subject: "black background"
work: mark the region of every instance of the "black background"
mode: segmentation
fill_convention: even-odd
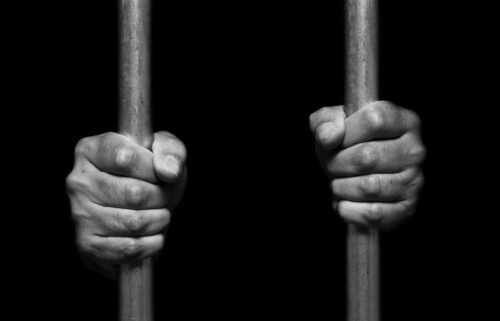
[[[345,319],[345,226],[331,209],[327,181],[316,162],[307,116],[320,107],[343,103],[343,9],[341,0],[327,7],[301,4],[272,6],[268,3],[212,4],[169,4],[155,0],[153,19],[153,100],[155,129],[172,131],[188,145],[189,180],[184,200],[177,210],[167,236],[166,249],[156,264],[155,301],[157,320],[184,320],[190,318],[244,319]],[[429,153],[425,165],[426,183],[416,216],[398,230],[382,234],[382,320],[477,319],[495,315],[496,289],[496,197],[496,98],[495,27],[488,14],[493,9],[442,1],[380,1],[381,39],[380,70],[380,97],[419,112],[423,122],[423,137]],[[2,314],[13,313],[12,320],[117,320],[117,284],[91,272],[80,263],[73,241],[74,234],[63,182],[72,167],[74,145],[82,137],[116,130],[117,88],[117,18],[115,1],[85,2],[68,1],[18,2],[15,8],[3,7],[3,77],[8,85],[2,87],[4,146],[4,237]]]

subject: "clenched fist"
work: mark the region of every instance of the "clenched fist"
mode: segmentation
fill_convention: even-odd
[[[379,228],[390,228],[412,214],[418,199],[418,193],[423,183],[423,177],[420,166],[425,156],[425,150],[420,137],[420,119],[414,112],[383,101],[378,101],[367,105],[347,118],[342,106],[321,108],[310,116],[310,127],[316,139],[317,153],[319,161],[331,180],[330,184],[334,199],[333,205],[341,217],[350,223]]]
[[[182,197],[186,181],[186,169],[184,165],[186,157],[186,149],[182,142],[174,136],[166,132],[159,132],[154,135],[152,151],[138,145],[130,138],[114,133],[108,133],[83,139],[76,145],[74,168],[67,178],[67,192],[70,199],[72,216],[76,225],[76,243],[86,261],[90,266],[107,275],[114,274],[117,265],[133,260],[153,256],[162,249],[164,241],[164,231],[168,224],[173,210]]]

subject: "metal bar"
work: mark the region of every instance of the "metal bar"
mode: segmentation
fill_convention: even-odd
[[[150,0],[119,0],[120,54],[119,96],[120,100],[119,119],[119,132],[130,137],[142,145],[150,149],[152,141],[150,103],[150,58],[149,54],[150,32]],[[151,321],[153,317],[152,292],[152,264],[150,259],[122,265],[120,272],[120,321]]]
[[[377,0],[346,0],[346,86],[345,90],[346,110],[348,116],[364,105],[377,99],[377,16]],[[349,225],[347,240],[347,321],[378,321],[380,317],[379,306],[379,245],[378,234],[376,230]]]

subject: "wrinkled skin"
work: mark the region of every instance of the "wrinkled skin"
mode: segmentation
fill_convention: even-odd
[[[151,152],[140,146],[128,137],[113,133],[84,138],[76,145],[74,168],[67,178],[66,186],[76,227],[76,243],[87,266],[111,277],[115,276],[119,264],[156,255],[163,248],[165,230],[169,223],[172,211],[182,198],[187,174],[185,165],[186,149],[180,140],[168,132],[160,132],[155,134]],[[402,222],[414,212],[423,179],[420,165],[425,157],[425,150],[420,137],[420,120],[414,112],[383,101],[368,104],[347,118],[342,106],[321,108],[310,116],[310,127],[316,139],[316,151],[320,163],[330,179],[330,185],[334,200],[333,205],[341,217],[350,223],[378,228],[391,228]]]
[[[310,127],[316,140],[316,150],[320,164],[328,175],[333,196],[333,207],[346,222],[364,226],[385,229],[392,228],[407,219],[415,210],[419,192],[424,181],[420,165],[425,157],[425,149],[420,138],[420,119],[414,112],[385,101],[378,101],[365,106],[347,118],[342,106],[320,108],[310,116]]]
[[[75,149],[75,161],[73,170],[68,176],[66,182],[67,192],[70,199],[72,217],[76,226],[76,243],[86,264],[91,268],[111,277],[116,276],[117,266],[123,263],[156,255],[162,249],[164,242],[164,232],[170,220],[172,211],[181,199],[186,182],[186,170],[185,166],[186,150],[181,141],[168,132],[159,132],[154,135],[152,151],[142,147],[129,138],[115,133],[108,133],[83,139],[79,141]]]

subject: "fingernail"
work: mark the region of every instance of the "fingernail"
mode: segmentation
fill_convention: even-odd
[[[170,172],[174,175],[176,176],[179,174],[180,168],[180,164],[177,158],[173,156],[169,155],[167,155],[164,160],[165,168],[166,170]]]

